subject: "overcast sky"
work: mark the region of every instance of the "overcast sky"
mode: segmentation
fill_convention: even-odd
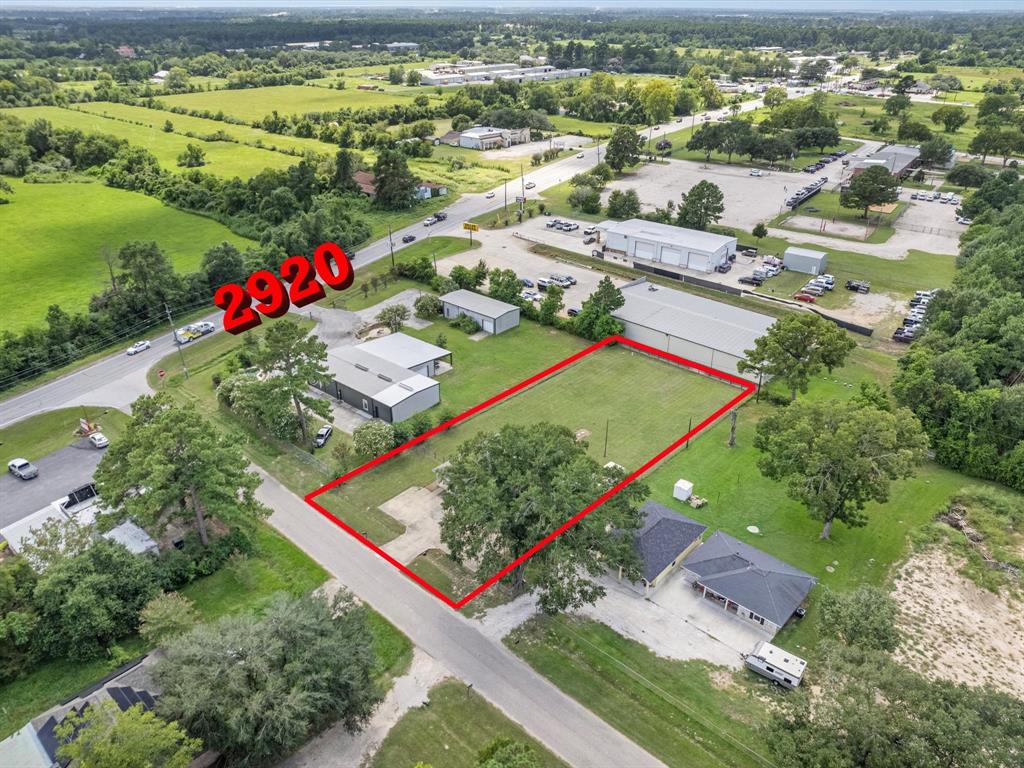
[[[580,10],[653,8],[721,12],[752,11],[796,11],[833,13],[852,12],[972,12],[995,11],[1024,12],[1024,0],[769,0],[608,0],[501,0],[497,3],[492,0],[290,0],[286,2],[282,0],[165,0],[11,0],[2,4],[2,8],[128,8],[132,9],[161,8],[185,10],[191,8],[247,8],[295,10],[305,7],[320,9],[370,7],[457,8],[474,8],[505,11],[515,8],[574,9]]]

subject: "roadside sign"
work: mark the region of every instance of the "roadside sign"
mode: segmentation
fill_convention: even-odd
[[[158,372],[158,377],[162,379],[165,377],[166,373],[167,372],[163,369],[159,369]]]
[[[82,433],[88,433],[92,431],[92,426],[86,418],[80,418],[79,423],[80,429]]]
[[[515,200],[517,204],[518,203],[523,203],[526,201],[526,197],[522,196],[516,196]]]
[[[463,222],[463,229],[467,231],[474,232],[479,231],[479,225],[469,222]]]

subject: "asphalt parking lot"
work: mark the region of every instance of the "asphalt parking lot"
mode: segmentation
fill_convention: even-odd
[[[813,174],[766,171],[759,177],[749,176],[750,168],[742,165],[711,164],[706,167],[700,162],[676,160],[661,164],[652,164],[643,167],[634,175],[612,182],[603,195],[604,204],[612,190],[636,190],[645,211],[664,206],[669,199],[679,205],[681,195],[703,179],[712,182],[722,190],[725,209],[720,224],[749,231],[759,222],[766,222],[782,212],[785,199],[794,191],[820,176],[828,176],[830,181],[825,188],[830,188],[839,182],[842,166],[838,161]]]
[[[567,289],[564,298],[565,309],[581,307],[582,303],[596,288],[604,274],[596,270],[574,264],[566,264],[551,258],[532,253],[527,249],[533,244],[529,241],[513,237],[511,229],[480,232],[481,248],[447,257],[438,262],[438,271],[446,275],[455,265],[472,266],[482,258],[490,268],[512,269],[518,275],[536,282],[538,278],[545,278],[553,273],[571,276],[577,280],[577,284]],[[581,229],[573,233],[557,233],[566,236],[566,244],[559,247],[589,254],[591,246],[583,248],[581,232],[586,223],[581,222]],[[528,222],[532,227],[522,226],[521,231],[530,238],[536,234],[536,225],[545,230],[542,216]],[[623,285],[627,281],[612,276],[615,285]],[[544,241],[549,242],[554,235]]]
[[[0,478],[0,528],[5,527],[34,513],[67,494],[72,490],[91,481],[104,450],[94,448],[83,439],[70,446],[51,453],[34,462],[39,469],[39,476],[27,481],[15,477],[6,471]]]

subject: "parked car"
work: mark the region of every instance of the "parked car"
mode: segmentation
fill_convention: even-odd
[[[527,301],[536,301],[540,299],[540,295],[536,292],[531,290],[523,290],[520,294],[521,298]]]
[[[535,183],[531,181],[526,183],[525,186],[526,189],[532,189],[536,187]]]
[[[141,340],[130,346],[127,350],[127,355],[132,356],[146,350],[151,348],[151,343],[147,340]]]
[[[524,287],[529,288],[534,288],[535,286],[533,281],[528,278],[521,278],[520,282]]]
[[[799,290],[801,292],[810,294],[816,296],[820,296],[824,294],[825,290],[822,286],[814,284],[809,283]]]
[[[332,426],[328,425],[324,425],[317,433],[314,439],[313,444],[314,448],[320,448],[324,447],[330,438],[333,432]]]
[[[720,273],[724,274],[729,272],[732,268],[732,264],[730,262],[726,262],[715,266],[715,270]]]
[[[597,238],[591,235],[592,236],[586,236],[583,240],[583,244],[591,244],[596,242]]]
[[[958,216],[956,219],[957,223],[963,225],[968,225],[972,224],[972,219],[966,217]]]
[[[403,243],[410,243],[416,240],[416,236],[411,234],[410,234],[403,237],[402,240]]]
[[[918,192],[914,191],[915,192],[911,192],[910,197],[911,200],[917,200],[918,198]]]
[[[38,469],[34,464],[23,458],[15,458],[8,462],[8,468],[10,473],[23,480],[28,480],[38,476]]]
[[[545,227],[550,228],[559,227],[563,222],[559,219],[552,219],[545,223]]]
[[[738,282],[742,284],[757,286],[761,286],[765,280],[751,276],[739,277]]]
[[[813,303],[815,302],[817,297],[815,295],[804,292],[799,292],[793,295],[794,299],[802,302]]]
[[[850,279],[846,281],[845,286],[847,290],[855,291],[859,293],[865,294],[870,291],[870,283],[866,281]]]
[[[88,439],[92,446],[98,449],[106,448],[109,444],[109,441],[107,437],[101,433],[97,432],[89,435]]]
[[[570,317],[575,317],[579,315],[580,310],[576,308],[569,308],[567,311],[567,315]]]
[[[539,291],[546,291],[549,286],[551,285],[551,281],[546,279],[541,278],[536,281],[536,286]]]
[[[755,177],[759,177],[763,176],[763,172],[759,169],[752,169],[749,173],[750,176]]]
[[[556,279],[567,283],[569,285],[576,285],[577,283],[576,279],[570,275],[553,275],[550,277],[554,280]]]
[[[584,152],[580,152],[576,155],[577,159],[582,159],[585,157],[585,153]]]
[[[488,199],[492,199],[496,196],[494,191],[489,191],[491,192],[486,193],[485,198]]]

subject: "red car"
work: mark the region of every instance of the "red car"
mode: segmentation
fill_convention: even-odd
[[[797,300],[809,303],[813,303],[816,301],[816,297],[814,295],[800,292],[795,294],[793,298]]]

